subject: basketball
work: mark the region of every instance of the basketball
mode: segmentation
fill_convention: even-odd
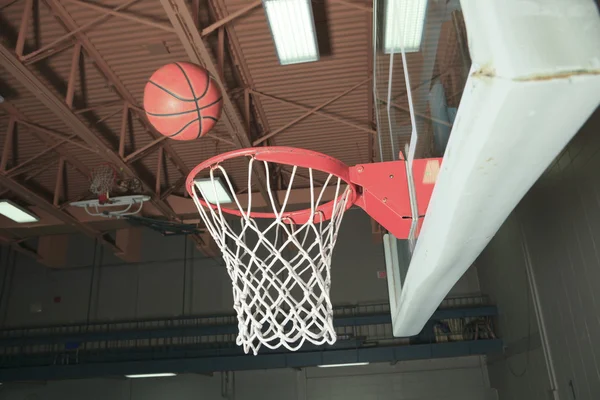
[[[158,132],[174,140],[194,140],[207,134],[215,125],[219,119],[222,109],[222,93],[217,83],[203,67],[188,62],[178,62],[165,65],[153,73],[145,87],[143,103],[148,119]]]

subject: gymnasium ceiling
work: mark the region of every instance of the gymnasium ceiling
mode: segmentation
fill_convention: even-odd
[[[321,56],[318,62],[281,66],[278,61],[261,0],[107,0],[91,2],[76,0],[0,0],[0,94],[5,100],[0,106],[0,142],[3,150],[0,171],[0,198],[9,199],[38,213],[43,221],[23,228],[0,216],[0,236],[9,243],[38,235],[76,230],[105,241],[104,231],[125,223],[93,222],[67,205],[72,201],[90,197],[88,176],[91,169],[108,160],[127,175],[139,177],[152,200],[144,212],[174,221],[194,209],[177,205],[184,195],[183,181],[188,172],[200,162],[216,154],[253,144],[303,147],[329,154],[351,165],[377,159],[375,109],[383,105],[373,99],[372,2],[359,0],[312,0]],[[209,136],[192,142],[165,141],[146,120],[142,107],[143,88],[151,73],[163,65],[174,61],[191,61],[205,65],[226,87],[225,113]],[[410,75],[418,77],[414,86],[428,86],[438,77],[444,85],[450,105],[458,105],[462,86],[461,58],[453,20],[429,14],[426,28],[440,33],[424,37],[437,43],[433,52],[408,54]],[[409,126],[406,98],[401,91],[395,94],[401,125]],[[432,146],[430,122],[421,145],[421,154],[427,155]],[[422,121],[431,122],[425,98],[415,100],[423,102]]]

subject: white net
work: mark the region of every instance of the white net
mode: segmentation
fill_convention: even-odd
[[[103,164],[93,169],[90,175],[90,191],[97,195],[108,195],[113,187],[115,183],[116,179],[116,173],[113,167],[107,164]]]
[[[273,219],[251,218],[252,204],[252,195],[247,196],[248,200],[243,204],[235,194],[229,175],[222,165],[214,165],[210,170],[210,183],[208,188],[193,184],[193,199],[207,228],[220,248],[233,286],[234,308],[237,314],[239,331],[236,342],[247,354],[250,350],[256,355],[262,345],[274,350],[282,346],[292,351],[297,350],[307,341],[316,345],[332,344],[336,341],[331,300],[329,296],[331,283],[330,267],[332,255],[339,229],[351,191],[339,177],[330,175],[316,188],[313,169],[307,169],[309,175],[299,178],[296,166],[290,173],[287,188],[281,199],[269,188],[270,210],[274,215]],[[310,184],[310,203],[307,221],[294,222],[285,214],[295,182],[302,178]],[[235,200],[227,206],[241,214],[237,217],[224,212],[218,194],[215,172],[223,179]],[[332,217],[327,221],[319,209],[334,194]],[[252,170],[255,159],[251,157],[248,168],[248,194],[252,186]],[[267,162],[257,161],[265,166],[268,188],[269,166]],[[211,200],[214,207],[200,201],[200,198]],[[282,201],[281,206],[277,207],[277,201]]]

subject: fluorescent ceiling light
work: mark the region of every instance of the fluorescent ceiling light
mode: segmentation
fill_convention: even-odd
[[[263,0],[264,7],[274,41],[280,64],[284,65],[317,61],[319,58],[317,42],[311,5],[310,0]]]
[[[38,217],[32,213],[21,207],[20,207],[8,200],[0,200],[0,214],[18,223],[28,223],[40,221]]]
[[[427,5],[427,0],[386,0],[385,4],[384,47],[384,52],[387,54],[394,53],[407,52],[417,52],[420,48],[423,35]]]
[[[208,202],[212,204],[225,204],[232,203],[233,199],[224,184],[221,178],[218,177],[214,179],[214,186],[211,179],[212,178],[199,178],[194,180],[195,185],[200,191],[204,199]]]
[[[154,373],[152,374],[141,374],[125,375],[125,377],[134,379],[139,378],[146,378],[165,377],[170,377],[178,375],[175,373]]]
[[[361,366],[369,365],[369,362],[359,362],[355,363],[336,364],[332,364],[318,365],[319,368],[325,368],[342,367]]]

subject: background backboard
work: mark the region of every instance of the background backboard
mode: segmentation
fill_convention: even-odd
[[[442,2],[427,1],[415,2],[385,1],[381,0],[374,3],[373,93],[377,126],[376,157],[380,162],[407,158],[409,169],[414,159],[443,156],[470,64],[466,47],[439,45],[440,38],[452,38],[456,42],[466,46],[466,36],[458,1]],[[398,252],[399,278],[402,283],[406,274],[418,233],[416,228],[410,240],[398,240],[391,236],[385,239],[386,247],[391,246],[393,253]]]

